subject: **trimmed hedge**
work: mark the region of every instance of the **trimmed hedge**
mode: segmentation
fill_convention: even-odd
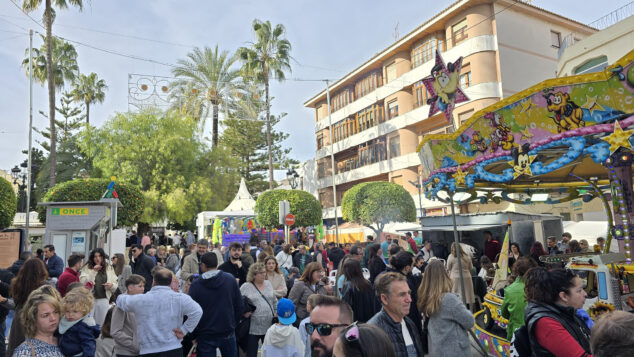
[[[60,183],[49,189],[43,199],[44,202],[77,201],[96,201],[100,200],[111,180],[107,179],[91,178],[89,179],[79,179]],[[128,227],[136,224],[143,213],[145,202],[144,197],[139,189],[135,186],[122,182],[117,181],[114,186],[120,201],[123,206],[118,208],[117,217],[117,223],[118,227]],[[40,221],[45,223],[46,215],[46,207],[40,205],[37,210]]]
[[[255,207],[255,211],[258,223],[262,226],[269,228],[280,226],[278,219],[279,211],[279,201],[288,200],[290,205],[290,211],[295,217],[295,224],[291,227],[305,227],[320,224],[322,219],[322,209],[320,204],[314,196],[306,191],[298,190],[289,190],[277,189],[264,192],[258,196]]]
[[[0,177],[0,229],[6,228],[12,225],[15,215],[17,211],[17,207],[18,201],[16,195],[10,182],[5,179]]]

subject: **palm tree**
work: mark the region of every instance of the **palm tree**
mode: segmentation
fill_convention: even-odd
[[[67,81],[74,81],[79,70],[78,68],[77,59],[78,56],[74,46],[67,42],[58,38],[52,38],[52,63],[53,81],[55,86],[55,90],[61,90]],[[48,47],[44,36],[41,36],[44,42],[40,49],[36,48],[32,49],[33,65],[33,78],[43,86],[47,81],[48,77],[48,65],[46,55]],[[28,76],[30,60],[28,57],[29,49],[25,49],[26,58],[22,61],[22,65],[25,69],[27,76]]]
[[[83,0],[48,0],[44,0],[45,5],[44,18],[46,33],[46,43],[47,47],[46,56],[47,80],[48,84],[49,104],[49,122],[51,134],[50,141],[50,155],[49,153],[50,168],[49,183],[52,188],[55,184],[56,162],[56,146],[55,123],[55,89],[56,87],[54,79],[52,50],[53,46],[52,41],[52,25],[55,15],[52,6],[53,1],[58,9],[63,9],[67,8],[69,4],[80,8],[80,12],[83,8]],[[22,9],[27,12],[32,12],[41,6],[42,0],[23,0]]]
[[[103,103],[105,96],[104,90],[108,88],[103,79],[98,79],[97,74],[94,72],[88,75],[80,74],[73,86],[72,95],[75,102],[82,102],[85,104],[86,112],[86,125],[89,126],[89,119],[90,103]]]
[[[235,55],[230,56],[228,51],[219,51],[217,44],[214,49],[207,47],[201,49],[197,47],[191,52],[187,54],[187,59],[181,59],[177,61],[178,66],[172,69],[172,74],[177,78],[171,85],[173,95],[182,95],[190,108],[190,113],[198,117],[201,122],[201,128],[204,128],[205,119],[208,115],[210,106],[213,114],[212,131],[212,144],[215,148],[218,143],[218,132],[219,108],[228,109],[233,101],[232,95],[240,88],[237,82],[239,71],[231,68],[238,59]]]
[[[290,42],[284,37],[285,29],[283,25],[278,24],[273,28],[270,21],[263,22],[257,19],[253,20],[253,27],[256,37],[256,42],[252,43],[250,48],[242,47],[238,49],[238,54],[243,62],[242,72],[245,77],[254,79],[258,83],[264,84],[265,88],[266,117],[267,131],[268,161],[269,159],[269,188],[272,189],[274,176],[273,171],[271,133],[269,82],[273,77],[279,81],[285,80],[285,72],[290,72],[291,68],[289,63],[291,46]]]

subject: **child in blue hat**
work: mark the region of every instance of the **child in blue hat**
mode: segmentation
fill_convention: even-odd
[[[279,322],[273,325],[267,330],[262,347],[262,357],[304,357],[305,346],[300,336],[299,330],[292,325],[296,320],[295,307],[292,301],[283,297],[277,304],[277,315]]]

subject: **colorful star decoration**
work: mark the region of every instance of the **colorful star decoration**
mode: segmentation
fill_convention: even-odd
[[[468,173],[461,170],[459,166],[458,165],[457,171],[454,173],[453,178],[454,178],[456,182],[456,186],[464,186],[465,184],[465,178]]]
[[[598,96],[591,97],[587,95],[586,96],[586,103],[580,106],[582,107],[580,108],[588,109],[592,115],[594,110],[598,110],[602,111],[605,110],[597,101]]]
[[[429,117],[439,111],[443,112],[448,122],[452,122],[452,112],[456,103],[468,101],[469,99],[460,87],[460,73],[462,62],[462,57],[459,57],[454,63],[450,63],[445,64],[439,51],[436,49],[435,66],[432,68],[430,76],[423,78],[423,83],[429,94],[429,98],[426,103],[430,105]]]
[[[630,130],[623,130],[620,125],[618,121],[615,121],[614,129],[613,133],[605,137],[600,138],[610,144],[610,154],[612,154],[621,147],[632,150],[634,149],[631,144],[629,140],[630,136],[634,135],[634,129]]]

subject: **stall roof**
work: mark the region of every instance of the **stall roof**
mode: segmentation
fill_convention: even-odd
[[[420,224],[415,226],[410,229],[400,229],[396,231],[453,231],[453,225],[437,226],[426,226],[421,228]],[[479,230],[496,228],[501,226],[503,224],[472,224],[470,225],[458,225],[457,228],[458,231],[475,231]]]

